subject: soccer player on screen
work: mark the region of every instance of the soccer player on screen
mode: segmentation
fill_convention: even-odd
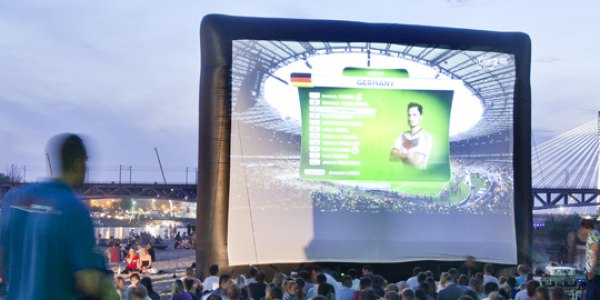
[[[390,160],[395,161],[401,160],[406,164],[411,165],[419,169],[426,169],[432,146],[432,139],[431,134],[426,131],[421,127],[421,123],[423,116],[423,106],[414,102],[408,104],[407,111],[409,130],[402,133],[396,140],[390,153]]]

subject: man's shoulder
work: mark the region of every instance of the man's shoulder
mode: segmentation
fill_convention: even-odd
[[[449,285],[443,289],[439,291],[439,294],[445,294],[443,295],[450,294],[458,292],[462,292],[463,290],[463,289],[459,287],[455,284],[450,284],[452,285]]]
[[[27,184],[23,185],[11,190],[5,197],[2,204],[5,207],[9,206],[26,210],[45,210],[49,212],[53,211],[60,212],[61,215],[72,210],[76,213],[80,213],[86,208],[69,186],[62,182],[57,180],[52,181]]]

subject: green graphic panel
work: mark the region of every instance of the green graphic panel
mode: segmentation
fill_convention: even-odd
[[[449,150],[449,125],[453,91],[407,90],[396,90],[357,88],[314,87],[312,88],[299,88],[302,122],[301,162],[300,175],[302,179],[327,180],[342,180],[408,182],[430,181],[437,182],[449,181],[450,175]],[[404,161],[390,158],[390,153],[398,138],[409,129],[407,107],[410,102],[420,103],[423,108],[421,126],[431,137],[431,149],[427,165],[423,170]]]

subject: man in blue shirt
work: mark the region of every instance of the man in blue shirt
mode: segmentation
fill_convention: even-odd
[[[112,284],[112,280],[105,275],[106,268],[102,252],[95,248],[95,240],[92,223],[88,210],[75,195],[71,188],[83,185],[86,169],[87,152],[80,137],[73,134],[64,134],[53,138],[49,144],[49,155],[55,156],[60,168],[60,176],[52,181],[24,186],[10,191],[3,200],[0,221],[0,277],[7,286],[5,299],[73,299],[78,296],[106,299],[116,299],[117,295]]]

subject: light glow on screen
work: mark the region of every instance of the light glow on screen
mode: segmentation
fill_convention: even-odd
[[[351,66],[358,67],[365,67],[366,55],[361,53],[334,53],[327,55],[317,55],[309,57],[305,60],[295,61],[277,70],[272,74],[279,78],[289,78],[292,72],[307,72],[324,75],[339,76],[345,67]],[[483,107],[480,99],[467,88],[463,86],[455,91],[453,103],[449,134],[451,138],[470,129],[477,124],[483,113]],[[264,100],[279,112],[282,119],[288,119],[300,123],[300,105],[296,98],[297,89],[291,85],[287,85],[273,77],[268,77],[264,84]],[[391,69],[407,69],[411,79],[427,79],[450,80],[448,76],[429,66],[406,59],[381,55],[371,55],[370,68],[376,69],[380,68]]]

